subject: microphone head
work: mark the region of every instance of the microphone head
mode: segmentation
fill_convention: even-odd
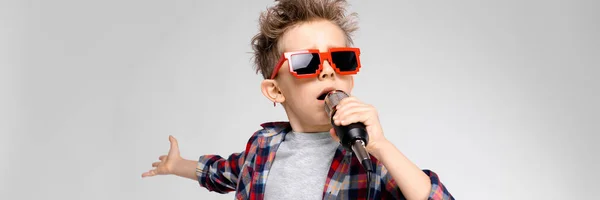
[[[334,91],[330,91],[326,96],[324,100],[325,106],[325,110],[328,116],[331,118],[333,113],[335,113],[336,107],[339,104],[341,100],[349,96],[348,94],[341,90],[332,90]]]

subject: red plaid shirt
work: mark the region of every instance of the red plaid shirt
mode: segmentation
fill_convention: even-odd
[[[247,143],[245,151],[232,154],[226,159],[216,155],[205,155],[200,157],[197,167],[196,172],[200,186],[204,187],[211,191],[222,193],[236,191],[235,199],[250,199],[254,200],[264,199],[265,184],[277,150],[285,135],[292,130],[288,122],[271,122],[262,124],[263,129],[254,133]],[[366,199],[367,190],[366,173],[355,156],[340,145],[336,151],[331,164],[323,191],[323,199]],[[373,199],[405,199],[396,183],[383,165],[373,157],[375,172],[372,176],[371,186]],[[430,178],[432,186],[429,199],[436,200],[445,200],[454,199],[440,181],[434,172],[427,170],[423,170]]]

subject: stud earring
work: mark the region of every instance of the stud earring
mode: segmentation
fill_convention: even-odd
[[[276,106],[276,102],[277,104],[276,99],[274,102],[273,100],[274,106],[275,108]],[[279,97],[279,96],[278,94],[275,98],[275,99]]]

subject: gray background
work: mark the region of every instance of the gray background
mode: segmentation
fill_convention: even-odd
[[[272,106],[259,91],[260,77],[252,72],[249,40],[256,32],[258,16],[272,1],[165,1],[147,0],[65,1],[15,1],[0,1],[0,132],[0,199],[233,199],[233,195],[209,193],[195,182],[174,176],[165,176],[141,179],[140,174],[149,169],[154,161],[169,149],[168,134],[178,137],[184,158],[194,159],[203,154],[228,154],[243,150],[246,141],[262,122],[286,119],[283,108]],[[386,136],[418,166],[435,170],[454,196],[461,199],[592,199],[597,197],[599,163],[596,142],[599,138],[600,67],[600,18],[598,1],[466,1],[355,1],[351,10],[359,13],[361,27],[355,38],[357,46],[362,48],[363,71],[357,76],[354,95],[378,108]]]

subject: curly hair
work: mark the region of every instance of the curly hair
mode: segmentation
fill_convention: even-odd
[[[254,53],[253,57],[255,66],[254,67],[256,73],[261,73],[264,79],[268,79],[274,69],[275,65],[282,53],[278,46],[279,40],[286,31],[291,28],[304,22],[319,20],[327,20],[339,26],[345,34],[348,46],[353,44],[352,33],[358,29],[356,21],[356,13],[346,14],[347,1],[343,0],[275,0],[276,4],[260,14],[259,21],[259,32],[252,39],[251,43]]]

